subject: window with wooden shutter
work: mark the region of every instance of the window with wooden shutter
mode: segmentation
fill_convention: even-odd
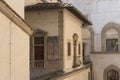
[[[44,37],[34,37],[34,48],[33,46],[34,50],[34,67],[43,67],[44,61]]]

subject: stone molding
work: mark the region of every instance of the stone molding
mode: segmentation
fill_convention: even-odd
[[[93,51],[90,53],[95,54],[112,54],[110,55],[115,54],[120,54],[120,52],[111,52],[99,51]]]

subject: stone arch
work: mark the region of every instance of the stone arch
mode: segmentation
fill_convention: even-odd
[[[119,80],[120,80],[120,69],[115,65],[109,65],[109,66],[105,68],[103,75],[103,80],[107,80],[107,73],[108,71],[113,70],[117,71],[119,76]]]
[[[120,33],[120,24],[118,24],[114,22],[110,22],[104,26],[101,32],[101,47],[102,51],[106,51],[106,39],[105,35],[106,31],[110,30],[108,29],[113,29],[117,31],[118,33],[118,43],[119,41],[118,46],[119,44],[118,48],[120,48],[120,37],[119,39]],[[120,51],[120,49],[117,50]]]

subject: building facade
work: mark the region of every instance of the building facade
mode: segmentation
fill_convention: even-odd
[[[82,13],[75,8],[75,7],[70,4],[60,3],[50,3],[46,2],[44,3],[40,3],[26,6],[25,9],[25,19],[31,26],[31,27],[33,30],[34,31],[32,36],[31,37],[31,80],[40,80],[38,79],[45,80],[47,79],[52,80],[76,80],[80,79],[85,80],[90,80],[91,78],[91,69],[92,65],[91,62],[85,63],[84,63],[83,59],[82,40],[82,27],[86,27],[82,25],[91,25],[91,22],[85,18]],[[43,74],[42,72],[43,70]]]
[[[29,37],[32,33],[32,31],[30,27],[25,23],[23,19],[24,17],[24,0],[19,0],[21,1],[16,0],[10,1],[12,0],[0,0],[0,32],[0,45],[1,43],[0,50],[0,80],[29,80]]]
[[[70,0],[65,0],[72,3],[73,4],[84,13],[89,17],[93,24],[89,30],[90,30],[91,36],[90,35],[91,41],[90,40],[91,46],[90,44],[91,48],[90,50],[89,44],[89,42],[85,43],[88,45],[86,45],[88,50],[87,52],[91,53],[92,52],[91,57],[93,64],[93,68],[94,80],[112,80],[110,79],[119,80],[120,78],[120,73],[119,75],[120,67],[120,62],[119,64],[120,58],[119,59],[120,54],[118,53],[120,53],[119,49],[120,47],[119,34],[120,34],[119,30],[120,30],[120,12],[119,6],[120,4],[120,0],[92,0],[86,1],[80,0],[76,1]],[[92,51],[90,52],[88,51]]]

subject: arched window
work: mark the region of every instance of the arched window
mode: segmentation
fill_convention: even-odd
[[[120,70],[117,66],[113,65],[110,65],[107,67],[106,68],[104,71],[103,76],[103,80],[120,80],[120,76],[119,78],[120,74]]]
[[[117,71],[115,70],[109,70],[107,73],[107,80],[119,80],[119,75]]]
[[[120,34],[120,31],[119,24],[117,24],[112,22],[107,24],[106,24],[102,30],[101,38],[102,40],[102,51],[112,52],[116,52],[120,51],[120,46],[119,48],[120,44],[119,46],[120,36],[119,38]]]
[[[106,40],[106,51],[109,52],[118,52],[118,33],[116,29],[112,28],[108,29],[105,33],[104,36]]]
[[[79,52],[79,51],[77,51],[79,47],[80,48],[80,45],[78,46],[79,37],[77,33],[76,33],[73,35],[73,50],[74,50],[74,54],[73,54],[73,67],[77,67],[80,66],[81,63],[81,61],[80,61],[80,56],[77,56],[81,54],[77,54],[77,52]],[[80,50],[80,49],[79,50]]]

